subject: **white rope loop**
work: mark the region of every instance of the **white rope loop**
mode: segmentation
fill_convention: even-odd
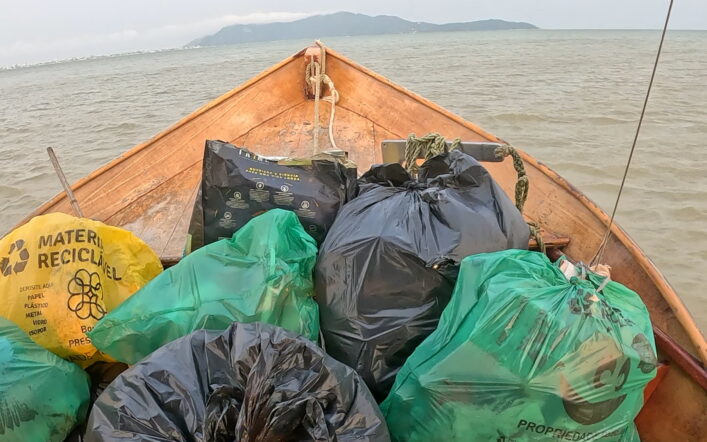
[[[326,48],[321,41],[317,40],[316,43],[319,47],[321,51],[321,62],[318,62],[313,59],[306,68],[305,79],[309,86],[314,92],[314,120],[313,143],[313,155],[319,154],[319,136],[321,130],[319,120],[320,115],[319,108],[319,104],[320,100],[330,103],[331,107],[328,129],[328,134],[332,149],[338,150],[333,134],[336,105],[340,98],[340,94],[336,89],[334,83],[326,73]],[[321,97],[322,91],[322,82],[329,90],[329,95],[325,97]]]

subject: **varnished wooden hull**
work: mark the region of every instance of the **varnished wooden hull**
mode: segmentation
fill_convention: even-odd
[[[145,240],[167,262],[176,262],[182,253],[193,202],[200,179],[204,140],[221,139],[266,155],[306,156],[312,153],[314,103],[304,93],[304,55],[302,51],[272,67],[248,82],[201,108],[147,142],[140,145],[76,183],[73,188],[86,216],[129,229]],[[639,248],[618,226],[614,226],[603,260],[612,267],[612,277],[639,293],[648,307],[654,325],[666,333],[667,339],[658,339],[661,358],[670,362],[670,369],[637,420],[642,438],[649,441],[707,441],[707,395],[699,379],[706,380],[704,368],[686,353],[704,358],[707,352],[704,340],[681,301],[657,269]],[[363,172],[372,164],[381,161],[380,142],[385,139],[401,139],[412,133],[438,132],[449,138],[459,137],[466,141],[502,141],[497,137],[330,50],[327,59],[327,72],[342,95],[337,107],[334,135],[339,148],[347,151]],[[571,237],[570,244],[562,251],[575,260],[589,261],[600,243],[608,218],[594,203],[546,166],[528,155],[523,154],[531,186],[526,208],[527,216],[549,230]],[[510,196],[516,177],[510,161],[484,164]],[[31,216],[56,211],[71,213],[70,203],[62,193],[39,208]],[[321,103],[320,125],[324,128],[328,125],[329,103]],[[321,130],[320,145],[325,149],[330,146],[325,130]],[[677,353],[670,341],[674,341],[688,352]]]

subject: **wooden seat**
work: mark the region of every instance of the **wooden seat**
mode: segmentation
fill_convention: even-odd
[[[554,250],[558,250],[563,248],[567,246],[570,242],[570,237],[566,236],[541,228],[540,231],[541,236],[545,245],[546,251]],[[529,241],[529,250],[539,250],[538,244],[535,238],[531,237]]]

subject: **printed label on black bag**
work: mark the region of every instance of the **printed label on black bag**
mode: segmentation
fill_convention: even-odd
[[[219,226],[225,228],[233,228],[236,226],[236,222],[232,219],[232,215],[231,212],[225,212],[223,216],[219,221]]]
[[[269,190],[265,189],[265,184],[262,182],[256,182],[256,189],[250,189],[249,194],[250,200],[262,203],[270,201],[270,194]]]
[[[288,172],[281,172],[252,167],[247,167],[245,172],[250,174],[262,176],[282,179],[290,181],[300,181],[300,175],[296,173]]]
[[[316,214],[314,211],[310,210],[310,206],[311,206],[310,202],[307,200],[305,200],[300,203],[300,205],[299,209],[295,210],[295,211],[299,217],[306,218],[315,218]]]
[[[290,186],[283,184],[280,188],[280,192],[275,192],[273,196],[273,200],[274,204],[285,206],[292,206],[294,199],[294,194],[290,190]]]
[[[247,209],[251,206],[244,200],[243,200],[241,192],[235,191],[231,197],[227,200],[226,205],[232,208],[237,209]]]

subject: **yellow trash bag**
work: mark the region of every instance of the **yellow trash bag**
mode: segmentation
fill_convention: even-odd
[[[76,218],[61,212],[36,217],[0,240],[0,314],[19,326],[36,342],[50,351],[83,367],[100,360],[113,361],[110,357],[97,351],[86,334],[100,319],[161,272],[162,268],[159,258],[144,242],[128,231],[85,218]]]

